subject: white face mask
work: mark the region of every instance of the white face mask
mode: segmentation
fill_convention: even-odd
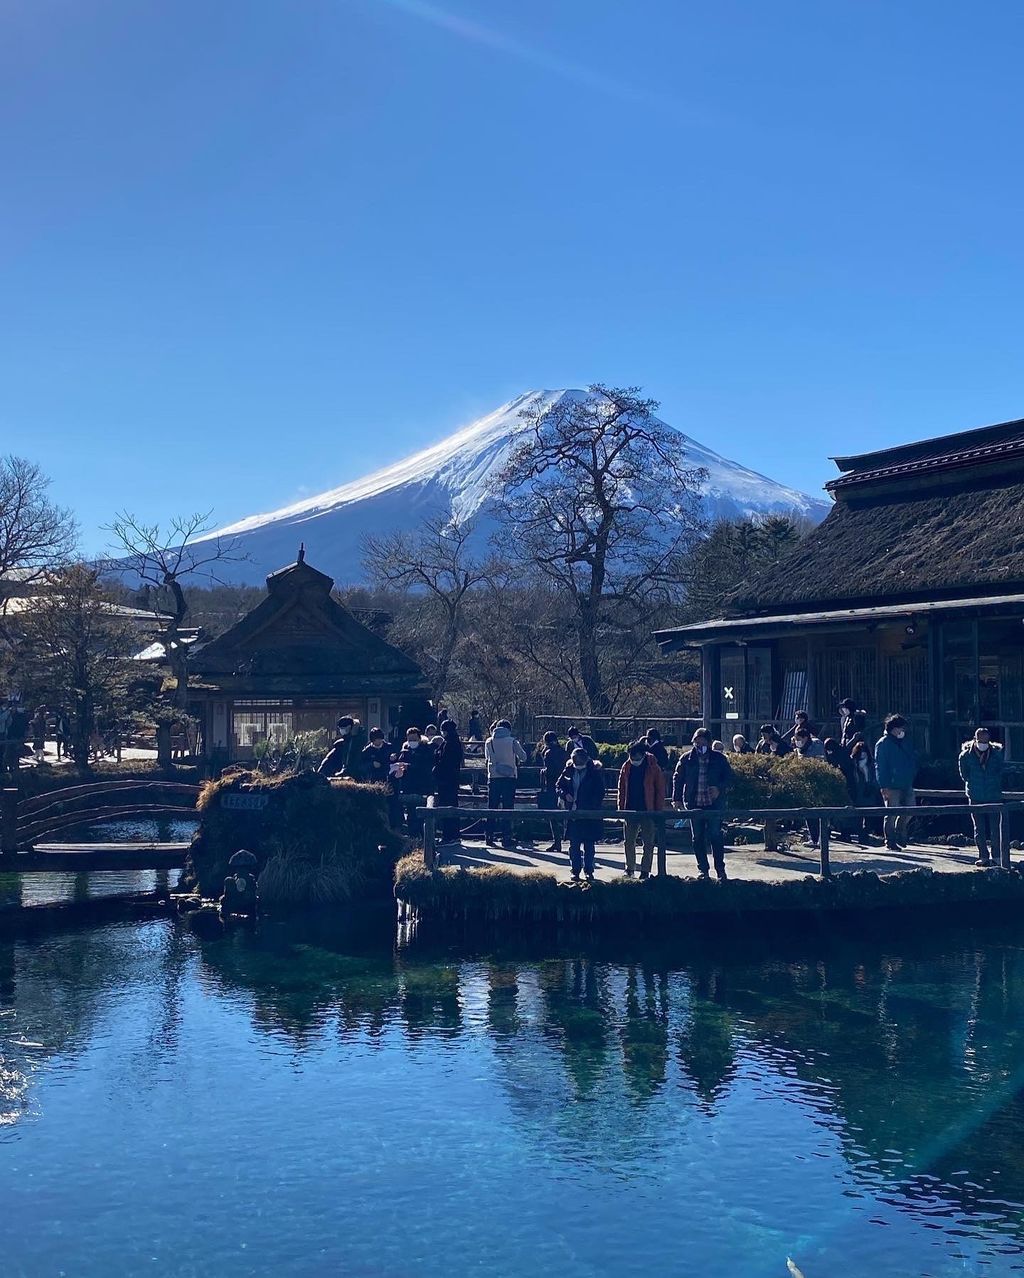
[[[646,755],[630,755],[630,761],[633,765],[638,766],[643,764]]]
[[[583,774],[586,770],[586,764],[574,764],[574,770],[578,773]]]
[[[976,749],[981,752],[988,751],[990,743],[986,742],[976,741],[975,744]]]
[[[408,748],[414,750],[418,748],[421,743],[417,740],[411,740],[407,742]]]
[[[345,738],[349,735],[350,729],[348,728],[343,728],[339,730],[339,738]]]
[[[707,753],[709,748],[706,743],[698,744],[697,748],[700,753],[703,754]]]
[[[896,729],[893,734],[898,740],[904,739],[906,734],[904,729]]]

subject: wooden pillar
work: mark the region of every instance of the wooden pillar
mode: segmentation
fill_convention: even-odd
[[[17,808],[19,791],[15,788],[4,788],[0,794],[0,855],[14,855],[17,851]]]
[[[662,878],[667,875],[666,854],[667,826],[667,817],[661,815],[655,818],[657,869],[658,878]]]
[[[701,647],[702,663],[701,712],[703,725],[708,726],[712,716],[712,696],[716,648],[712,645],[706,644]]]
[[[430,808],[424,816],[423,837],[423,844],[424,863],[427,869],[435,869],[436,861],[436,851],[435,818],[434,809]]]
[[[1009,810],[1005,804],[1000,807],[998,818],[999,850],[999,860],[1002,867],[1007,869],[1011,868],[1010,830],[1009,815]]]
[[[830,815],[820,817],[820,873],[823,878],[830,877]]]

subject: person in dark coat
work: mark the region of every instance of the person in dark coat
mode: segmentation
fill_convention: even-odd
[[[840,738],[840,744],[849,751],[852,745],[854,736],[858,733],[865,733],[867,717],[866,711],[857,708],[855,700],[851,696],[840,701],[838,708],[841,731]]]
[[[419,728],[411,727],[406,734],[406,739],[399,753],[396,766],[397,787],[401,797],[409,834],[415,837],[422,833],[423,825],[422,819],[415,810],[425,805],[426,797],[433,793],[433,750],[423,739]]]
[[[391,770],[398,755],[381,728],[377,727],[370,731],[368,744],[364,748],[361,754],[361,774],[364,781],[385,786],[389,823],[394,828],[400,828],[402,821],[401,806],[398,800],[394,776]]]
[[[605,790],[603,770],[599,762],[591,759],[584,748],[578,747],[573,751],[568,764],[558,781],[558,791],[562,807],[569,813],[577,811],[600,811],[603,805]],[[569,855],[572,881],[578,883],[582,871],[588,882],[594,882],[596,843],[601,831],[601,820],[575,819],[570,816],[568,822]]]
[[[484,730],[479,710],[475,708],[471,710],[467,726],[467,739],[471,741],[484,741]]]
[[[843,778],[851,807],[857,807],[859,794],[858,770],[847,748],[838,740],[830,737],[823,742],[824,756],[825,762],[839,771]],[[855,817],[856,841],[863,846],[868,846],[866,817]]]
[[[646,734],[645,741],[647,753],[653,756],[663,771],[669,769],[669,755],[667,749],[662,741],[660,732],[652,727]]]
[[[361,755],[366,743],[366,737],[360,721],[349,716],[342,716],[337,720],[336,737],[330,756],[335,754],[335,759],[330,766],[334,769],[327,775],[342,775],[361,780]]]
[[[558,808],[558,782],[569,761],[568,753],[555,732],[549,731],[544,734],[539,752],[541,766],[540,771],[540,792],[538,796],[538,806],[546,808]],[[552,842],[545,852],[561,854],[565,827],[564,821],[552,820],[550,824]]]
[[[772,724],[762,724],[759,731],[759,739],[754,748],[754,753],[768,755],[782,756],[789,752],[790,748]]]
[[[916,748],[907,734],[908,724],[903,715],[891,714],[886,718],[884,734],[876,744],[874,753],[876,777],[886,808],[913,807],[916,802],[914,783],[919,764]],[[896,816],[886,814],[884,821],[885,846],[890,851],[898,851],[908,846],[907,827],[909,823],[909,813]]]
[[[583,733],[576,725],[571,725],[567,732],[568,741],[570,751],[581,747],[592,760],[597,760],[599,751],[595,742],[592,737]]]
[[[958,769],[965,786],[966,797],[971,805],[1001,803],[1003,799],[1003,774],[1004,754],[1002,745],[992,742],[988,728],[978,728],[972,739],[964,742],[958,759]],[[979,858],[976,865],[984,867],[1000,862],[1001,850],[998,831],[998,818],[994,812],[972,811],[971,815]]]
[[[459,806],[459,790],[464,759],[464,751],[455,722],[449,718],[442,722],[439,741],[435,744],[432,771],[435,806],[455,808]],[[443,844],[458,843],[460,835],[460,820],[456,817],[443,820],[441,826],[441,840]]]
[[[693,734],[691,750],[679,760],[673,778],[673,800],[676,807],[686,810],[719,813],[724,807],[725,796],[734,783],[734,775],[725,753],[711,750],[711,735],[707,729],[701,727]],[[707,879],[709,872],[708,845],[712,852],[718,881],[726,881],[724,837],[721,816],[713,815],[701,820],[691,821],[694,850],[700,877]]]

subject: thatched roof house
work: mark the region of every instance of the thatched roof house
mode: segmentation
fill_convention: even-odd
[[[190,660],[190,702],[203,724],[203,738],[208,750],[226,751],[229,758],[246,758],[261,739],[285,739],[299,732],[333,728],[339,715],[351,715],[367,726],[390,727],[397,719],[400,705],[422,700],[428,693],[419,665],[362,623],[332,596],[333,580],[307,564],[301,551],[297,562],[267,577],[267,597],[228,631],[208,643],[198,645]]]
[[[870,711],[876,727],[886,712],[898,709],[910,717],[923,748],[944,755],[979,722],[990,724],[1007,743],[1011,758],[1024,758],[1024,712],[1021,661],[1024,609],[1024,419],[857,456],[835,458],[840,475],[827,485],[836,502],[828,518],[767,574],[739,586],[715,618],[661,632],[657,637],[665,650],[694,646],[704,653],[704,714],[719,734],[755,731],[759,721],[786,719],[805,704],[824,731],[836,726],[836,701],[851,695]]]

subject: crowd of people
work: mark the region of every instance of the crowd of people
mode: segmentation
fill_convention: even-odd
[[[607,779],[594,738],[572,725],[564,738],[549,730],[535,748],[519,742],[508,719],[495,720],[486,731],[476,710],[468,718],[465,741],[454,718],[439,707],[438,722],[388,735],[377,726],[366,735],[358,720],[345,716],[338,721],[336,740],[318,769],[324,774],[377,782],[386,789],[390,824],[416,838],[423,833],[422,807],[457,810],[467,746],[482,747],[489,816],[483,829],[486,847],[516,849],[512,819],[492,814],[515,811],[521,770],[530,761],[537,767],[536,805],[546,816],[552,841],[544,852],[568,856],[572,880],[593,880],[606,793],[615,787],[618,811],[629,814],[622,823],[625,875],[645,879],[651,875],[656,839],[656,815],[672,808],[688,814],[699,877],[727,879],[723,825],[727,796],[736,779],[729,757],[748,753],[816,759],[837,770],[846,786],[852,816],[843,835],[870,847],[872,815],[857,815],[857,809],[889,808],[880,827],[886,850],[897,852],[909,845],[907,809],[915,807],[915,784],[920,761],[904,715],[888,714],[881,737],[872,744],[867,733],[868,715],[849,697],[838,705],[839,733],[821,738],[807,711],[798,711],[787,730],[765,722],[753,747],[738,733],[728,748],[701,726],[671,769],[669,753],[656,728],[632,742],[614,780]],[[981,727],[959,752],[959,769],[970,804],[1000,802],[1002,795],[1003,750]],[[992,815],[972,812],[979,865],[991,865],[997,840]],[[441,845],[459,842],[463,820],[448,814],[440,823]],[[807,822],[806,845],[819,846],[820,821]]]

